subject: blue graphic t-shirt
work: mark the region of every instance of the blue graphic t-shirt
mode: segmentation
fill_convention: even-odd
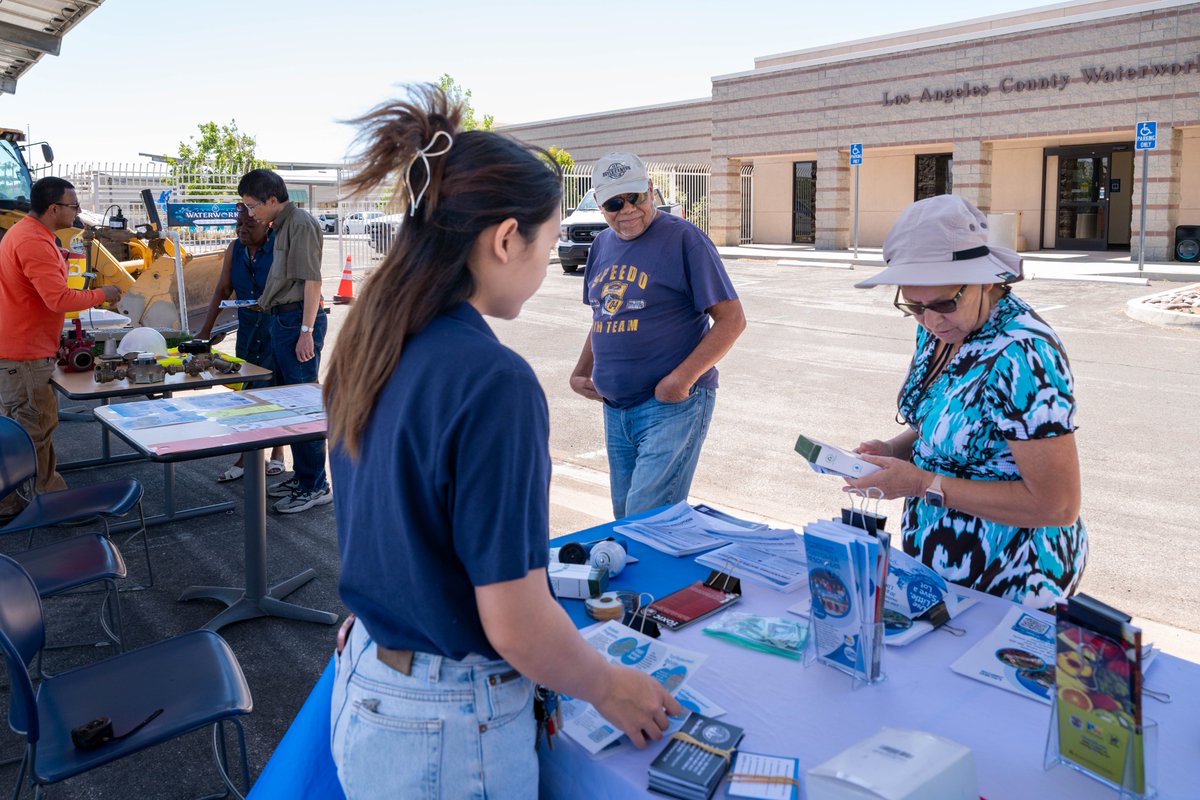
[[[1020,480],[1020,472],[1007,442],[1043,439],[1071,433],[1076,429],[1072,374],[1062,343],[1052,328],[1021,299],[1007,294],[998,301],[984,325],[965,340],[958,353],[925,390],[921,390],[938,339],[918,325],[914,360],[899,397],[900,413],[919,434],[913,448],[913,462],[923,469],[953,477],[981,480]],[[1088,557],[1086,532],[1081,519],[1062,527],[1023,528],[996,522],[953,509],[931,506],[918,497],[906,500],[902,524],[904,550],[951,581],[1038,608],[1046,608],[1075,590]]]
[[[658,382],[686,359],[709,329],[710,319],[707,310],[718,303],[738,298],[714,245],[700,229],[682,218],[659,212],[644,233],[632,241],[621,240],[611,229],[603,231],[592,246],[585,271],[583,301],[593,309],[591,345],[594,356],[593,383],[606,402],[618,408],[631,408],[651,398]],[[696,382],[699,387],[716,388],[718,372],[714,366]]]

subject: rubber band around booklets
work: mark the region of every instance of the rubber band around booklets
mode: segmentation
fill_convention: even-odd
[[[704,751],[722,758],[729,765],[736,748],[732,749],[722,749],[701,741],[688,734],[679,731],[671,735],[671,739],[676,739],[688,744],[694,745]]]
[[[736,781],[747,783],[789,785],[799,786],[800,784],[798,779],[786,776],[777,776],[763,775],[748,773],[728,773],[723,780]]]

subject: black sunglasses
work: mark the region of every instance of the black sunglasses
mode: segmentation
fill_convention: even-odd
[[[949,314],[954,312],[957,308],[958,303],[968,286],[964,284],[952,298],[934,301],[926,304],[913,302],[904,302],[900,301],[901,289],[897,287],[894,306],[905,314],[917,317],[921,316],[928,310],[941,314]]]
[[[638,193],[630,193],[614,196],[600,205],[604,210],[610,213],[614,213],[618,212],[628,203],[635,206],[642,204],[646,199],[648,192],[642,192]]]

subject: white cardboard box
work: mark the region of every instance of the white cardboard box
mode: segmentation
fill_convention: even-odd
[[[970,748],[944,738],[921,731],[895,728],[884,728],[872,736],[848,748],[824,763],[806,772],[806,800],[976,800],[979,796],[974,762]]]
[[[562,598],[586,599],[599,596],[608,586],[608,570],[594,567],[588,564],[567,564],[553,561],[546,567],[555,595]]]

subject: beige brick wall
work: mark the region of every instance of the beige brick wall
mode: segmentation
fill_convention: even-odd
[[[1152,157],[1147,249],[1155,259],[1169,255],[1175,220],[1200,221],[1200,2],[954,41],[936,40],[895,51],[826,56],[821,63],[795,62],[792,56],[766,59],[761,63],[781,65],[714,79],[711,99],[505,127],[505,131],[529,141],[566,148],[578,161],[587,162],[614,148],[629,148],[651,161],[706,162],[723,171],[743,163],[762,164],[763,191],[755,186],[755,237],[762,242],[790,239],[791,187],[780,184],[792,160],[818,158],[818,248],[847,247],[852,222],[847,147],[853,142],[865,143],[861,180],[871,176],[871,196],[860,198],[860,245],[878,245],[901,207],[912,199],[912,170],[901,166],[917,152],[953,152],[955,190],[989,210],[1022,212],[1021,233],[1030,247],[1038,246],[1046,200],[1042,192],[1043,148],[1093,142],[1131,142],[1133,126],[1140,119],[1156,119],[1173,144]],[[726,227],[737,214],[737,194],[729,193],[712,209]],[[948,101],[929,97],[938,91],[951,93]],[[1137,216],[1137,197],[1132,198],[1132,215]]]

